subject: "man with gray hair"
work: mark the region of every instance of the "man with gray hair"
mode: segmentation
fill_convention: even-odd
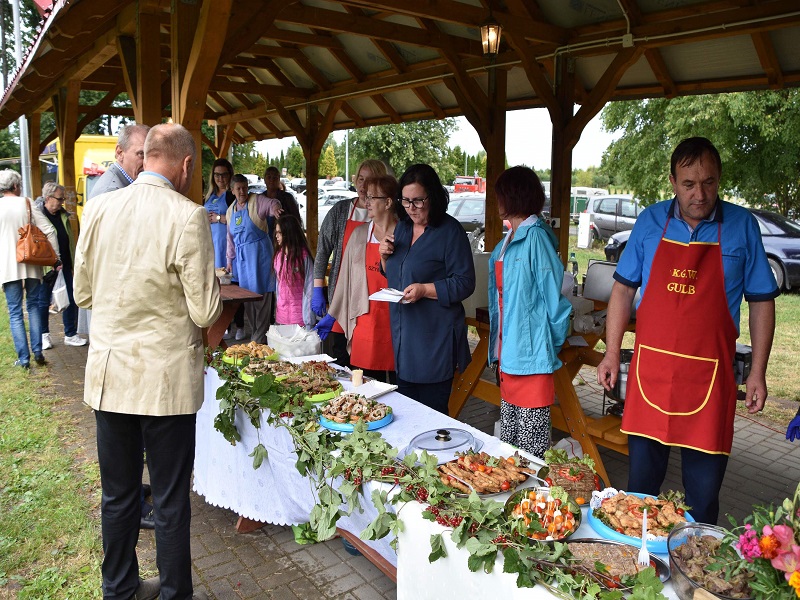
[[[59,246],[55,230],[41,212],[33,208],[29,211],[29,200],[20,196],[22,179],[19,173],[10,169],[0,171],[0,236],[0,280],[6,299],[9,314],[10,328],[18,358],[15,365],[26,369],[30,368],[31,350],[38,365],[46,364],[41,345],[41,322],[38,307],[38,289],[41,284],[43,267],[16,262],[16,244],[19,239],[19,229],[32,222],[45,233],[58,256]],[[27,303],[30,333],[30,347],[26,333],[23,312],[23,295],[27,296]]]
[[[64,344],[70,346],[83,346],[88,342],[77,334],[77,326],[78,306],[74,303],[73,292],[73,260],[75,252],[76,238],[69,220],[71,215],[64,208],[66,193],[65,187],[54,182],[46,182],[42,189],[42,204],[37,203],[37,208],[48,219],[55,229],[61,254],[62,267],[61,271],[64,277],[69,303],[68,307],[62,311],[62,316],[64,331]],[[39,303],[42,325],[42,350],[53,348],[52,340],[49,331],[49,310],[51,297],[56,278],[47,276],[39,288]]]
[[[142,600],[204,598],[205,594],[193,594],[190,542],[191,505],[189,495],[195,448],[195,416],[203,401],[204,348],[201,328],[214,324],[223,310],[215,272],[213,244],[206,209],[187,199],[197,151],[191,134],[179,124],[163,124],[151,128],[144,145],[144,170],[131,186],[93,198],[86,206],[75,261],[74,290],[77,305],[93,309],[92,338],[85,370],[84,400],[95,411],[102,492],[101,510],[104,557],[102,568],[104,597]],[[140,518],[139,495],[143,464],[142,447],[147,447],[146,457],[152,487],[159,577],[144,581],[139,577],[136,553]]]
[[[91,192],[91,198],[101,194],[126,187],[136,179],[143,168],[144,150],[144,142],[150,127],[146,125],[136,124],[124,126],[120,131],[115,151],[116,162],[104,172],[94,185]]]

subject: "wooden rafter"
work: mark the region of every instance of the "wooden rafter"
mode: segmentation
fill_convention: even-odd
[[[644,54],[656,78],[663,88],[663,96],[669,98],[674,97],[676,92],[675,83],[670,75],[667,67],[660,52],[656,49],[647,49]]]
[[[772,89],[781,89],[784,85],[784,77],[769,34],[765,32],[759,32],[751,35],[753,43],[762,66]]]

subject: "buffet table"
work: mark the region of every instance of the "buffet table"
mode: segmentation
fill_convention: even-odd
[[[223,383],[214,369],[208,368],[205,377],[205,401],[197,415],[194,491],[203,496],[209,504],[228,509],[247,519],[281,525],[295,525],[307,522],[315,501],[310,481],[300,475],[295,466],[296,457],[290,434],[281,428],[273,428],[262,419],[260,442],[267,446],[268,458],[257,471],[253,469],[252,458],[248,456],[259,442],[257,431],[241,413],[236,416],[236,425],[243,439],[233,447],[213,426],[214,419],[219,412],[216,391]],[[490,454],[512,455],[515,449],[496,438],[440,413],[396,392],[380,396],[380,400],[393,408],[395,421],[379,430],[387,442],[401,450],[419,433],[439,428],[463,429],[484,442],[483,450]],[[340,519],[338,526],[345,532],[358,536],[378,513],[370,500],[372,490],[381,485],[388,490],[391,486],[369,482],[364,485],[363,514],[356,511],[350,516]],[[363,542],[394,568],[397,564],[397,556],[389,545],[391,537],[373,542]],[[352,389],[349,381],[342,383],[346,390]]]
[[[219,411],[216,392],[223,382],[214,369],[208,368],[205,377],[205,401],[197,415],[194,490],[210,504],[231,510],[248,519],[282,525],[305,524],[315,503],[311,482],[300,475],[295,466],[296,457],[291,437],[284,429],[272,427],[262,420],[260,441],[256,430],[241,414],[237,415],[236,424],[243,439],[233,447],[214,427],[213,422]],[[470,572],[467,566],[468,552],[464,549],[457,549],[444,527],[422,518],[423,504],[408,502],[397,509],[404,524],[397,554],[390,546],[391,537],[372,542],[360,540],[358,536],[378,513],[369,499],[377,485],[389,490],[393,486],[368,481],[364,486],[362,501],[363,513],[356,512],[339,520],[340,533],[360,545],[366,556],[397,583],[398,598],[479,597],[500,594],[508,598],[549,599],[554,597],[545,587],[517,588],[515,575],[503,573],[501,556],[491,574]],[[515,450],[500,440],[426,407],[396,392],[391,392],[379,398],[394,409],[394,421],[379,431],[389,443],[402,450],[420,432],[441,428],[464,429],[484,443],[483,450],[492,455],[511,455]],[[443,533],[447,556],[432,563],[428,561],[431,534]],[[253,469],[250,454],[259,441],[268,448],[268,458],[257,471]],[[584,520],[574,538],[599,538],[588,524],[584,508]],[[669,598],[677,598],[668,581],[663,592]],[[495,496],[496,501],[504,502],[512,491]],[[346,381],[342,383],[347,391],[353,387]],[[527,485],[534,485],[536,480],[530,479]],[[658,555],[667,563],[667,556]]]
[[[233,319],[237,310],[243,303],[259,300],[264,296],[237,285],[220,285],[220,294],[223,305],[223,309],[221,314],[217,321],[208,328],[203,329],[204,345],[211,348],[224,347],[228,347],[223,337],[226,330]]]

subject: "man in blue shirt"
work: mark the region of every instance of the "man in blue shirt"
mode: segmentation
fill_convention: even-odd
[[[719,492],[731,449],[737,389],[733,373],[735,343],[739,333],[739,307],[743,296],[749,303],[749,325],[752,348],[752,368],[746,383],[746,405],[752,414],[762,410],[767,394],[765,375],[775,327],[775,297],[780,294],[769,266],[755,219],[746,209],[718,199],[721,162],[718,151],[708,139],[696,137],[683,140],[672,154],[670,180],[676,198],[650,206],[639,217],[618,265],[608,311],[606,356],[597,369],[598,382],[610,391],[619,375],[620,346],[636,291],[641,286],[642,296],[637,312],[635,349],[630,368],[621,430],[629,435],[630,465],[628,491],[658,494],[666,472],[671,446],[681,446],[683,483],[695,520],[710,523],[718,521]]]

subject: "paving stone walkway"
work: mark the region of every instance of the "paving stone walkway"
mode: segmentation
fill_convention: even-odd
[[[192,492],[192,545],[195,588],[218,600],[237,599],[313,600],[328,599],[394,599],[397,585],[363,557],[349,554],[338,539],[315,545],[296,545],[290,528],[270,525],[250,534],[237,534],[234,528],[237,518],[231,511],[210,506]],[[734,448],[723,487],[721,510],[741,519],[754,503],[779,502],[793,491],[800,478],[800,442],[787,443],[783,433],[749,418],[736,416]],[[47,368],[50,384],[44,391],[63,398],[62,408],[75,418],[78,434],[71,444],[84,450],[86,460],[96,460],[94,420],[91,411],[82,402],[84,370],[87,348],[64,347],[60,318],[53,317],[50,324],[55,347],[45,352],[50,363]],[[471,397],[459,419],[491,434],[500,409]],[[576,387],[587,415],[601,416],[602,394],[594,379],[593,369],[583,369],[576,380]],[[627,478],[627,457],[614,452],[600,449],[613,486],[624,489]],[[143,530],[140,536],[139,555],[143,573],[147,576],[156,574],[154,538],[152,531]],[[680,455],[675,451],[664,487],[680,488]],[[99,490],[89,490],[95,495],[99,520]]]

